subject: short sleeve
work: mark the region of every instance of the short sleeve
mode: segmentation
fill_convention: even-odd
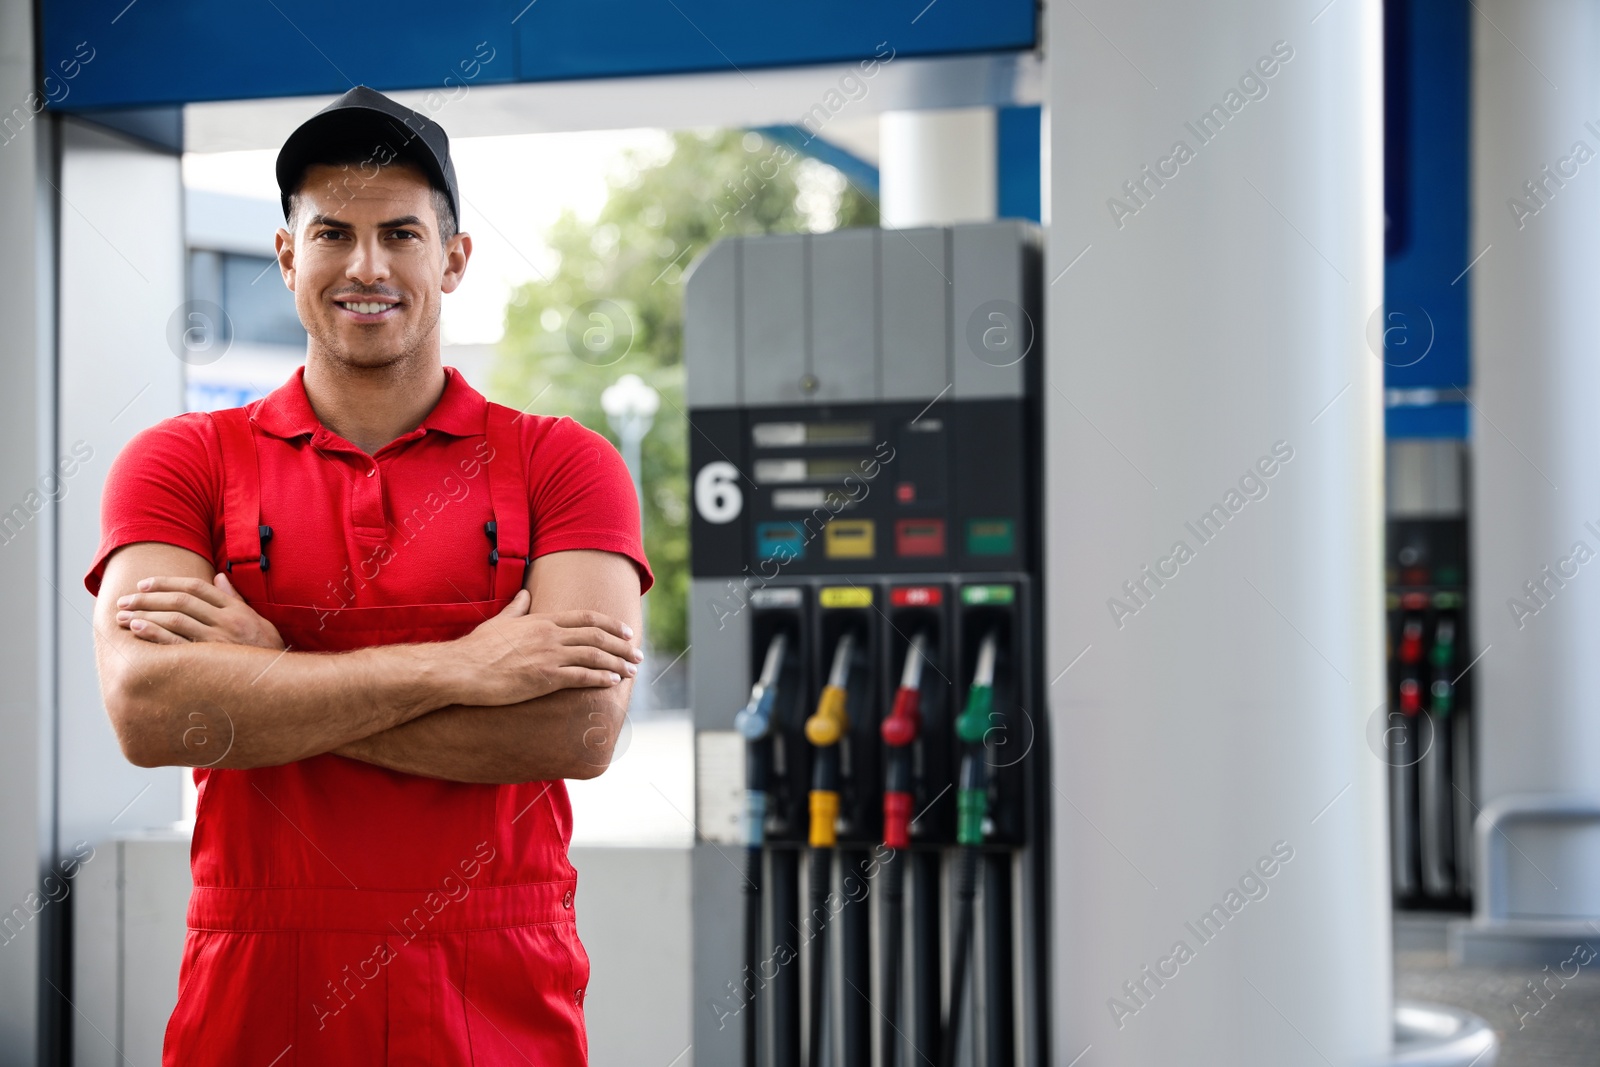
[[[532,556],[582,548],[618,552],[633,561],[639,573],[641,595],[653,585],[653,576],[643,549],[639,505],[631,475],[616,448],[601,435],[568,417],[546,421],[532,448],[528,467],[532,510]]]
[[[214,427],[208,414],[202,412],[171,417],[138,433],[121,450],[108,472],[101,499],[101,537],[96,556],[84,580],[89,593],[98,596],[107,560],[117,549],[130,543],[152,541],[175,545],[214,560],[220,456]]]

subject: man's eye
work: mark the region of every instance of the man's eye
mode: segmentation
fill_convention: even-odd
[[[314,235],[319,238],[326,237],[338,237],[342,238],[344,235],[340,231],[334,230],[324,230]]]
[[[410,238],[414,238],[418,235],[413,231],[405,230],[397,230],[392,232],[392,236],[404,236]]]

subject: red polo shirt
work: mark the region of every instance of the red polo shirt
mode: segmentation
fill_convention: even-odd
[[[302,365],[284,385],[256,403],[258,461],[263,485],[293,486],[302,507],[272,517],[270,588],[275,602],[336,609],[490,599],[492,569],[484,523],[493,517],[484,460],[487,401],[452,367],[445,367],[446,384],[441,397],[420,425],[370,455],[322,426],[305,394]],[[217,432],[207,412],[174,416],[136,434],[112,463],[102,495],[101,544],[84,581],[89,593],[98,595],[106,560],[117,547],[150,540],[184,547],[217,564],[224,556],[221,455]],[[654,583],[642,546],[638,504],[630,474],[617,451],[605,438],[569,418],[522,414],[518,421],[528,474],[532,556],[576,548],[619,552],[635,563],[643,593]]]

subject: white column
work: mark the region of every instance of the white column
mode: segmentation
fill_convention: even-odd
[[[1470,255],[1482,257],[1471,270],[1473,371],[1473,553],[1476,635],[1481,804],[1515,794],[1600,793],[1600,561],[1600,438],[1600,346],[1593,321],[1600,284],[1600,84],[1600,11],[1579,0],[1484,0],[1473,20],[1473,223]],[[1519,918],[1600,917],[1600,836],[1592,824],[1513,826],[1506,870],[1510,912]]]
[[[1049,4],[1046,438],[1048,670],[1054,777],[1054,1062],[1063,1067],[1092,1044],[1086,1065],[1231,1064],[1245,1067],[1376,1062],[1390,1048],[1393,1030],[1384,765],[1368,745],[1368,725],[1383,703],[1381,365],[1363,336],[1382,299],[1382,66],[1380,5],[1374,0],[1291,7],[1259,0],[1190,5],[1097,2]]]
[[[880,219],[886,228],[905,228],[991,220],[996,217],[996,120],[994,108],[981,107],[950,110],[884,112],[880,117]]]
[[[99,543],[101,491],[109,468],[127,441],[142,429],[183,410],[183,361],[176,353],[186,318],[180,160],[100,128],[69,120],[63,125],[61,192],[72,206],[63,211],[60,229],[60,454],[79,461],[60,489],[61,679],[60,846],[67,854],[78,839],[93,844],[120,832],[164,827],[181,816],[183,768],[135,768],[122,755],[101,702],[90,619],[94,604],[81,581]]]
[[[42,871],[51,858],[54,728],[51,658],[55,615],[61,608],[50,586],[54,512],[42,503],[38,514],[16,519],[0,535],[0,587],[6,591],[6,610],[0,618],[0,677],[5,679],[0,709],[0,889],[0,1029],[0,1063],[30,1064],[42,1060],[39,1026],[41,951],[54,940],[49,923],[61,917],[45,909],[34,915],[27,901],[39,890]],[[0,197],[0,231],[5,233],[6,254],[0,257],[0,321],[5,324],[5,386],[0,395],[0,512],[9,511],[53,462],[53,258],[48,177],[52,152],[49,119],[35,113],[32,5],[0,3]]]
[[[58,851],[69,857],[80,840],[116,864],[113,836],[166,826],[181,816],[184,768],[136,768],[123,757],[101,702],[90,621],[95,607],[81,580],[98,546],[101,492],[112,461],[136,432],[183,410],[182,329],[186,324],[180,160],[116,134],[68,118],[62,124],[62,159],[58,183],[65,201],[59,229],[59,457],[72,457],[71,476],[62,479],[56,509],[60,519],[56,568],[60,706],[56,827]],[[99,1033],[122,1036],[117,1045],[130,1049],[164,1021],[118,1015],[106,972],[91,965],[96,947],[78,942],[71,1021],[82,1062],[97,1063],[111,1051]]]

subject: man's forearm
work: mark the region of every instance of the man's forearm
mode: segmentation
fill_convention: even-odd
[[[461,782],[503,784],[561,778],[591,778],[602,772],[610,762],[633,685],[626,683],[611,689],[567,689],[525,702],[497,707],[448,706],[337,748],[335,753],[401,772]]]
[[[112,688],[124,696],[109,708],[129,759],[144,766],[189,765],[241,768],[277,765],[318,755],[454,702],[451,662],[443,644],[388,645],[338,653],[275,651],[250,646],[207,642],[186,645],[108,648],[101,652],[101,671],[120,671],[127,684]]]

